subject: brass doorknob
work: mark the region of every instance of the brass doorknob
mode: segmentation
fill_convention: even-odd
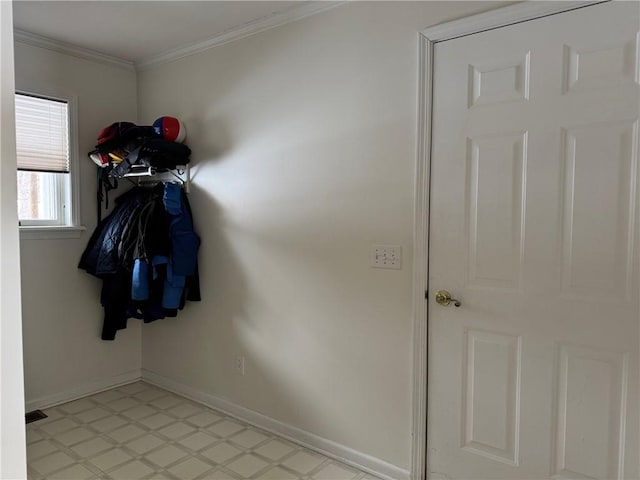
[[[444,290],[440,290],[435,294],[435,299],[437,303],[443,306],[449,306],[452,301],[455,307],[461,307],[461,302],[456,299],[451,297],[451,295],[448,291]]]

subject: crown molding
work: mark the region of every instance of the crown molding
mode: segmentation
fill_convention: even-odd
[[[101,53],[93,50],[18,29],[14,29],[14,42],[38,47],[92,61],[133,71],[147,69],[177,60],[209,49],[314,15],[348,3],[351,0],[323,1],[311,1],[299,7],[283,12],[270,15],[231,29],[201,41],[196,42],[133,62],[117,57]]]
[[[73,56],[79,58],[104,64],[110,66],[114,66],[128,70],[134,71],[135,67],[133,62],[78,46],[21,30],[15,28],[14,33],[14,41],[20,43],[38,47]]]
[[[240,39],[320,13],[348,3],[350,0],[341,0],[339,1],[323,1],[311,2],[291,10],[270,15],[231,29],[207,39],[167,51],[161,54],[151,56],[135,63],[136,70],[142,70],[158,66],[185,57],[196,54],[214,47]]]

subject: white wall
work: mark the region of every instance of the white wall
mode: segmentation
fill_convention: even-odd
[[[112,122],[124,120],[137,121],[136,72],[85,60],[17,42],[15,50],[16,89],[50,96],[77,96],[81,211],[81,221],[88,229],[77,239],[21,240],[21,253],[26,405],[39,406],[55,400],[66,392],[82,392],[118,377],[140,369],[141,326],[139,320],[130,320],[128,328],[118,333],[114,343],[100,340],[103,314],[99,302],[101,281],[76,268],[80,257],[96,224],[96,167],[85,155],[95,146],[97,133]]]
[[[187,142],[193,151],[194,178],[191,199],[197,226],[203,240],[200,258],[203,302],[191,305],[178,317],[146,326],[143,334],[143,368],[205,393],[225,398],[280,421],[407,469],[410,461],[412,266],[413,203],[417,105],[417,32],[424,27],[494,7],[496,3],[421,2],[409,3],[355,2],[318,15],[140,73],[138,83],[140,122],[149,123],[162,114],[179,116],[187,125]],[[403,270],[372,270],[367,263],[370,244],[402,244]],[[246,355],[246,376],[234,373],[234,356]]]
[[[12,2],[0,2],[0,206],[0,304],[0,398],[0,479],[26,479],[26,466],[23,388],[20,295],[19,244],[18,240],[15,144],[13,52]]]

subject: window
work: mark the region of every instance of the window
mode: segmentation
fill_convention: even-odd
[[[69,101],[18,93],[15,97],[16,123],[16,139],[18,195],[18,214],[21,226],[34,227],[61,227],[74,225],[72,186],[71,135],[70,128],[71,110]]]

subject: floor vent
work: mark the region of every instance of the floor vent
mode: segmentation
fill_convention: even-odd
[[[25,414],[26,424],[28,424],[48,417],[47,416],[47,415],[40,410],[35,410]]]

